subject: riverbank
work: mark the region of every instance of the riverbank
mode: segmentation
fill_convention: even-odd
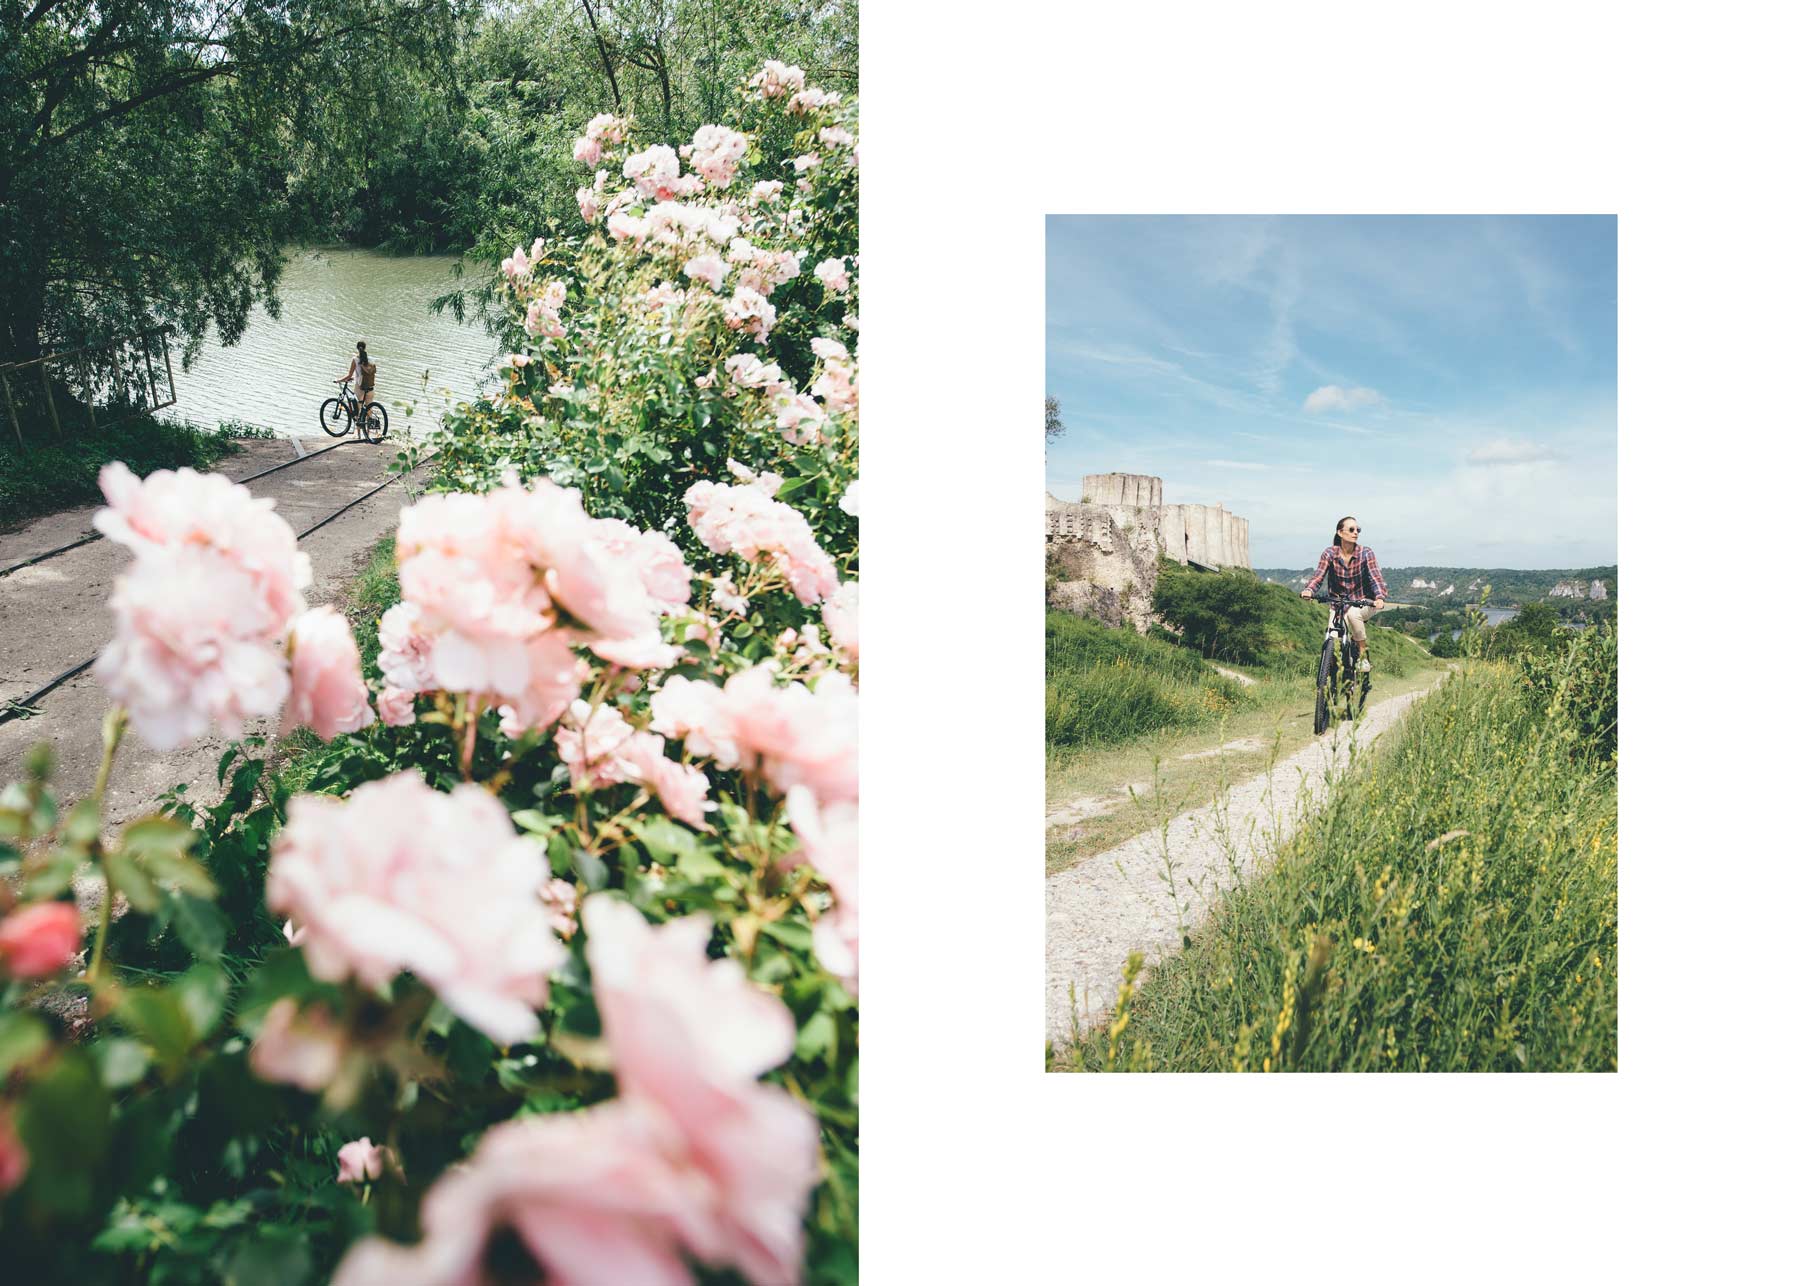
[[[28,450],[0,448],[0,533],[12,531],[33,519],[72,506],[100,503],[97,473],[107,462],[121,460],[140,475],[157,469],[187,467],[206,470],[239,453],[242,447],[223,427],[208,429],[177,419],[164,420],[142,412],[96,429],[78,423],[53,442],[37,442]]]

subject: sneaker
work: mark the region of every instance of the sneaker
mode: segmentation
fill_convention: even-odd
[[[1365,656],[1359,660],[1357,667],[1358,672],[1366,674],[1370,673],[1372,669],[1369,659]]]

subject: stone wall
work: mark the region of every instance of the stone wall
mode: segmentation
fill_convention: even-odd
[[[1048,597],[1051,605],[1116,624],[1130,623],[1140,630],[1148,628],[1158,562],[1162,557],[1214,569],[1251,568],[1248,521],[1225,510],[1223,505],[1163,505],[1161,478],[1144,475],[1113,473],[1083,477],[1081,504],[1068,503],[1046,493],[1045,520]]]

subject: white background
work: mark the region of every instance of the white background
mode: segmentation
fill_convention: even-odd
[[[1796,33],[1776,5],[1427,4],[1037,5],[866,1],[863,16],[865,518],[863,1106],[863,1274],[873,1284],[932,1281],[1744,1282],[1792,1260],[1796,1000],[1800,974],[1794,831],[1800,812],[1791,729],[1800,727],[1794,599],[1797,368]],[[1622,764],[1621,1073],[1589,1076],[1052,1077],[1042,1073],[1042,562],[1043,215],[1047,212],[1615,213],[1619,214],[1621,614],[1626,635]]]

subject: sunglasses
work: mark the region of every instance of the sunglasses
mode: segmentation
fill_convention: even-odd
[[[1353,527],[1342,529],[1348,534],[1360,534],[1360,528]]]

